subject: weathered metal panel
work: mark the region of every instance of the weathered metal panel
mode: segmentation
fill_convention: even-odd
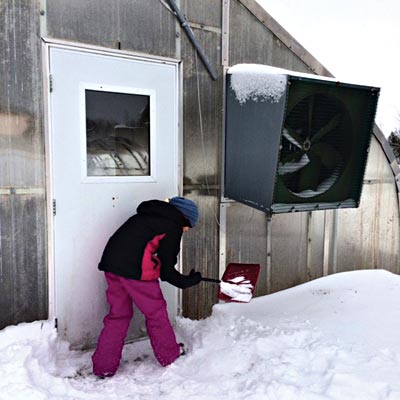
[[[200,218],[198,223],[195,228],[184,234],[182,246],[183,272],[187,274],[193,268],[198,271],[202,271],[203,276],[218,278],[218,214],[214,214],[218,207],[219,199],[215,192],[211,190],[210,195],[201,193],[197,191],[185,192],[184,195],[196,202],[199,208]],[[211,313],[211,307],[216,301],[218,285],[203,282],[194,287],[186,289],[182,292],[183,300],[183,316],[196,319],[203,318]]]
[[[308,213],[294,213],[278,215],[272,217],[272,227],[271,238],[272,248],[271,253],[272,259],[271,282],[271,291],[274,292],[294,286],[308,281],[307,270],[307,248],[308,226]]]
[[[17,195],[0,195],[0,290],[1,294],[0,299],[0,329],[7,325],[47,318],[47,292],[46,243],[43,233],[45,225],[44,200],[43,196]]]
[[[149,0],[145,1],[137,0],[120,0],[120,18],[121,30],[120,34],[121,46],[124,49],[143,52],[149,54],[168,57],[176,57],[176,17],[158,0]]]
[[[308,213],[309,222],[308,220],[307,256],[306,275],[307,280],[312,280],[323,276],[324,245],[325,211],[315,211],[315,212]]]
[[[47,301],[46,228],[44,187],[45,183],[44,148],[44,138],[42,124],[42,85],[39,28],[39,2],[16,1],[0,3],[1,34],[0,47],[0,77],[0,157],[0,284],[1,302],[0,327],[19,322],[47,318]]]
[[[0,9],[2,22],[4,22],[0,44],[0,57],[2,61],[0,65],[0,168],[0,187],[26,187],[37,186],[44,187],[44,178],[42,122],[41,115],[42,110],[40,49],[38,37],[38,27],[36,17],[38,10],[29,2],[16,3],[14,7],[10,2],[4,2]]]
[[[217,68],[219,79],[214,82],[197,56],[193,47],[185,37],[182,47],[183,71],[184,76],[183,85],[183,105],[184,147],[183,151],[184,161],[184,184],[188,186],[194,185],[213,186],[220,181],[222,113],[222,97],[223,87],[222,70]],[[220,34],[195,29],[195,34],[202,46],[212,65],[216,66],[220,65],[219,53],[214,50],[219,45]]]
[[[229,65],[233,65],[241,63],[256,63],[270,65],[297,71],[312,73],[311,69],[305,65],[302,61],[252,14],[238,0],[231,0],[230,5],[230,21],[229,42]]]
[[[204,25],[206,29],[209,27],[217,28],[221,29],[222,9],[221,4],[221,0],[186,0],[184,1],[180,0],[181,8],[184,13],[186,17],[191,23],[195,23],[200,25]]]
[[[283,214],[271,216],[271,229],[268,231],[268,218],[265,213],[237,203],[227,203],[226,252],[227,262],[261,263],[261,271],[255,295],[263,295],[285,289],[322,276],[324,237],[324,212]],[[271,252],[268,251],[268,241],[271,241]],[[269,261],[271,266],[271,272],[267,271]]]
[[[48,0],[47,5],[47,36],[54,38],[86,43],[112,48],[142,52],[159,56],[174,57],[176,52],[175,39],[176,26],[174,17],[165,5],[158,0],[88,0],[84,1],[76,0],[67,1],[61,0]]]
[[[104,46],[105,47],[118,48],[118,41],[120,40],[121,24],[120,20],[121,8],[121,1],[101,0],[84,0],[86,1],[72,0],[67,2],[62,0],[51,0],[46,2],[46,12],[47,30],[46,35],[49,37],[87,43]]]
[[[219,272],[218,251],[219,225],[218,227],[220,170],[221,162],[222,99],[223,88],[222,68],[218,68],[220,64],[220,54],[217,50],[220,46],[221,37],[220,32],[194,28],[194,33],[211,64],[219,74],[219,80],[213,80],[196,54],[192,44],[188,40],[186,35],[182,36],[183,86],[183,125],[184,195],[192,199],[199,205],[201,216],[199,226],[184,237],[182,258],[185,273],[194,267],[205,275],[217,277]],[[195,288],[185,290],[183,296],[183,315],[192,318],[199,318],[210,314],[211,308],[216,301],[216,287],[209,284],[202,284]]]
[[[333,76],[332,74],[287,31],[255,0],[237,0],[242,5],[253,15],[257,18],[257,20],[269,30],[288,48],[313,72],[318,75],[329,76]]]
[[[382,149],[375,138],[373,138],[369,156],[360,205],[359,209],[340,210],[338,217],[336,257],[336,263],[331,260],[329,273],[357,269],[383,268],[396,273],[400,273],[400,260],[399,256],[400,244],[399,206],[395,182],[390,166]]]

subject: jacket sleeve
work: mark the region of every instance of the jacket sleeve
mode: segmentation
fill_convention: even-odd
[[[175,267],[180,249],[180,243],[182,235],[182,231],[176,230],[165,233],[166,234],[160,243],[158,251],[158,257],[161,263],[161,267],[160,276],[161,280],[166,281],[172,285],[182,289],[184,289],[193,285],[193,280],[191,277],[182,274],[175,269]]]

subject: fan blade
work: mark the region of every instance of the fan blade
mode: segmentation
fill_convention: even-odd
[[[278,175],[282,175],[291,174],[302,169],[307,165],[308,165],[310,161],[309,157],[305,153],[301,153],[301,157],[296,160],[293,158],[290,160],[285,160],[285,162],[279,162],[278,169]]]
[[[297,147],[301,149],[302,147],[302,145],[300,144],[302,141],[296,134],[292,129],[285,127],[283,130],[283,136],[291,143]]]
[[[332,118],[329,122],[314,135],[311,138],[311,143],[315,143],[319,141],[321,139],[329,132],[336,128],[339,123],[340,123],[341,119],[341,114],[338,114]]]
[[[321,159],[317,156],[311,152],[308,152],[308,156],[310,161],[299,173],[298,181],[297,186],[299,194],[304,191],[310,190],[314,191],[317,189],[320,182],[321,164]]]

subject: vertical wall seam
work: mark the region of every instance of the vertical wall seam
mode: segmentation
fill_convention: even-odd
[[[229,204],[223,202],[224,192],[224,157],[225,135],[225,101],[226,95],[225,84],[223,84],[223,100],[221,118],[222,116],[221,130],[222,128],[221,137],[221,172],[220,195],[220,205],[219,228],[219,275],[221,278],[226,266],[226,258],[227,246],[226,241],[227,219],[227,208]],[[222,15],[221,54],[221,64],[224,66],[223,71],[223,82],[225,82],[226,72],[226,68],[229,64],[229,10],[230,0],[222,0]]]
[[[222,40],[221,49],[221,62],[223,66],[229,66],[229,18],[230,4],[230,0],[222,0],[222,7],[223,5],[222,14],[222,31],[221,42]]]
[[[47,31],[47,0],[40,0],[40,18],[39,22],[40,26],[40,34],[42,38],[47,37],[48,32]]]
[[[266,215],[266,224],[267,230],[266,234],[267,246],[266,244],[267,250],[266,270],[267,290],[267,294],[271,294],[272,282],[272,219],[270,215]]]
[[[306,247],[307,245],[306,256],[306,269],[307,279],[308,281],[312,280],[312,261],[311,263],[312,255],[312,220],[313,214],[312,212],[308,212],[307,219],[307,242]]]
[[[331,249],[330,243],[331,239],[330,235],[331,231],[331,213],[328,211],[324,211],[324,233],[323,254],[323,268],[322,275],[326,277],[329,273],[330,255],[330,247]]]

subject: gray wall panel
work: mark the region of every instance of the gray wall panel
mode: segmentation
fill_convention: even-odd
[[[308,217],[307,213],[294,213],[290,214],[273,215],[272,219],[271,240],[272,269],[271,270],[271,292],[275,292],[281,290],[306,282],[308,280],[307,271],[307,245]]]
[[[397,194],[393,175],[386,158],[377,140],[373,137],[369,156],[360,205],[359,209],[340,210],[338,218],[336,258],[336,263],[332,262],[331,256],[330,272],[338,272],[355,269],[383,268],[396,273],[400,273],[400,240],[399,208]]]
[[[142,52],[159,56],[175,57],[175,18],[159,0],[149,0],[145,2],[140,0],[72,0],[67,2],[63,0],[48,0],[47,5],[47,28],[49,37],[86,43],[112,48]]]
[[[215,82],[209,74],[186,36],[182,35],[183,87],[183,122],[184,194],[199,204],[201,216],[199,225],[189,235],[185,235],[183,243],[183,266],[187,273],[193,266],[205,275],[218,278],[219,268],[218,246],[219,234],[218,220],[219,216],[219,185],[220,179],[223,82],[219,48],[220,48],[221,35],[217,32],[193,28],[194,33],[209,61],[219,75],[219,79]],[[183,315],[192,318],[200,318],[210,314],[212,305],[216,302],[217,289],[214,285],[201,283],[198,287],[186,290],[183,295]]]
[[[123,49],[137,51],[160,56],[176,58],[176,17],[163,6],[159,0],[149,0],[145,1],[135,0],[120,0],[121,45]]]
[[[231,0],[230,5],[229,55],[229,65],[234,65],[240,63],[257,63],[270,65],[302,72],[307,72],[311,73],[311,70],[289,49],[253,15],[241,4],[236,0]]]
[[[188,274],[192,268],[201,272],[203,276],[207,276],[213,278],[218,278],[218,240],[219,236],[218,215],[216,211],[218,208],[219,199],[214,190],[209,193],[212,195],[202,194],[197,191],[185,192],[184,195],[196,202],[199,208],[200,217],[198,225],[183,236],[182,252],[183,266],[183,273]],[[216,297],[218,290],[218,285],[210,283],[202,282],[198,285],[187,289],[182,292],[183,300],[183,316],[197,319],[203,318],[211,313],[211,307],[216,301]]]
[[[306,272],[307,280],[317,279],[323,275],[324,251],[324,241],[325,219],[325,212],[321,211],[315,211],[317,212],[307,213],[309,220],[309,231],[307,240],[308,244],[307,251],[307,259]]]
[[[220,29],[222,16],[221,0],[180,0],[181,8],[184,13],[189,21],[198,24],[203,24],[210,27],[219,27]],[[180,2],[176,1],[177,5]]]
[[[204,45],[204,50],[209,57],[210,62],[219,72],[219,79],[214,82],[197,56],[197,70],[196,66],[195,55],[192,45],[185,39],[183,49],[183,63],[184,71],[183,94],[183,111],[184,149],[183,153],[184,159],[184,179],[185,185],[207,185],[214,185],[220,182],[221,150],[222,110],[222,102],[223,80],[221,74],[221,68],[216,68],[220,63],[219,57],[215,57],[214,46],[218,46],[220,35],[215,33],[195,30],[195,34]]]
[[[0,287],[1,299],[0,328],[10,324],[47,318],[47,267],[45,254],[47,250],[44,189],[45,181],[43,116],[41,61],[39,25],[39,2],[17,1],[0,3],[1,32],[0,51],[0,77],[0,157]]]
[[[69,40],[116,48],[120,39],[120,12],[121,2],[108,0],[87,0],[83,1],[77,0],[66,1],[60,0],[51,0],[46,2],[47,12],[47,35],[53,38]]]
[[[10,324],[15,324],[23,321],[27,322],[47,318],[47,295],[48,289],[47,284],[46,245],[43,233],[45,225],[45,217],[43,207],[43,198],[34,196],[0,195],[0,247],[1,251],[0,266],[0,292],[2,293],[0,306],[2,311],[0,315],[0,329]]]
[[[4,24],[1,31],[0,50],[0,77],[0,187],[26,187],[37,186],[44,187],[44,144],[42,128],[42,89],[40,53],[40,42],[38,36],[38,10],[33,2],[20,1],[15,3],[3,2],[0,8],[0,17]]]

